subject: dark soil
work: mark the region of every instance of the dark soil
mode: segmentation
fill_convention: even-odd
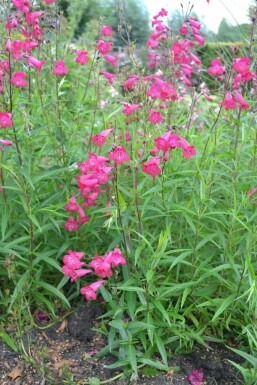
[[[103,366],[116,362],[114,358],[110,355],[100,359],[95,358],[92,354],[100,350],[106,343],[105,338],[100,334],[95,333],[91,329],[98,326],[96,318],[101,314],[101,308],[91,303],[87,303],[58,325],[43,329],[34,329],[30,334],[30,340],[28,344],[28,336],[23,335],[23,341],[26,351],[32,350],[27,356],[14,352],[0,340],[0,385],[45,385],[82,384],[90,378],[95,377],[104,380],[114,377],[119,371],[107,369]],[[179,366],[181,371],[174,373],[172,371],[153,376],[140,376],[137,385],[190,385],[187,376],[194,370],[203,369],[204,377],[203,385],[236,385],[243,384],[243,380],[235,367],[227,361],[229,359],[236,362],[241,362],[240,358],[228,350],[218,345],[212,344],[209,350],[196,346],[193,352],[189,354],[174,355],[169,361],[170,367]],[[128,385],[128,380],[120,379],[116,381],[112,380],[108,384],[119,385]],[[47,320],[41,322],[41,326],[47,326]]]

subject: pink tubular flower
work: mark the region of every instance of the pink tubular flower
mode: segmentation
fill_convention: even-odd
[[[104,280],[100,280],[100,281],[95,282],[88,286],[84,285],[84,287],[80,289],[80,293],[85,296],[88,301],[92,299],[92,300],[96,300],[96,292],[104,282]]]
[[[147,120],[153,122],[151,123],[155,124],[159,122],[161,122],[165,119],[161,117],[160,112],[157,111],[153,109],[151,109],[151,113]]]
[[[37,68],[37,74],[41,73],[42,67],[46,62],[45,60],[41,61],[40,61],[34,57],[33,56],[29,56],[28,59],[29,64],[34,67]]]
[[[243,96],[238,92],[235,92],[236,98],[240,104],[241,105],[241,109],[244,110],[249,108],[250,107],[248,103],[244,100]]]
[[[104,57],[106,60],[107,61],[114,67],[116,67],[117,62],[119,59],[114,57],[110,55],[105,55]]]
[[[106,278],[107,277],[112,276],[111,263],[107,261],[105,257],[101,257],[96,255],[94,256],[94,260],[90,262],[90,268],[91,266],[94,270],[95,274],[101,276],[102,278]]]
[[[44,11],[40,11],[31,13],[29,10],[26,14],[26,20],[28,25],[30,26],[34,26],[38,25],[38,19],[43,16],[44,12],[45,13]]]
[[[204,45],[205,39],[204,37],[199,34],[196,34],[196,33],[192,36],[194,37],[197,42],[198,40],[199,45],[202,46]]]
[[[15,72],[10,80],[11,83],[15,85],[16,88],[25,87],[26,87],[27,83],[25,79],[27,76],[25,72]]]
[[[76,50],[77,58],[76,56],[75,62],[78,63],[83,66],[84,65],[89,62],[90,58],[87,56],[88,52],[86,51]]]
[[[124,103],[123,105],[124,107],[122,111],[122,113],[126,115],[126,116],[130,116],[135,110],[141,107],[141,104],[131,104],[131,105]]]
[[[109,51],[110,53],[110,51],[112,47],[112,43],[108,42],[104,42],[103,40],[99,40],[97,47],[99,52],[101,53],[99,54],[106,55]]]
[[[225,68],[221,66],[220,59],[220,57],[218,57],[218,58],[211,61],[212,66],[209,69],[208,67],[208,72],[211,76],[215,77],[217,75],[221,75],[225,73]]]
[[[115,151],[109,152],[109,156],[110,160],[114,160],[117,164],[121,164],[121,163],[130,161],[130,157],[129,156],[126,152],[124,147],[120,146],[118,146],[113,150]]]
[[[200,30],[201,26],[198,21],[191,17],[190,16],[188,20],[191,26],[192,27],[193,27],[198,30]]]
[[[221,104],[221,106],[224,106],[226,110],[232,109],[236,109],[237,108],[236,99],[237,98],[231,97],[233,96],[229,93],[227,93],[225,99]]]
[[[180,137],[179,147],[183,148],[183,156],[187,159],[188,159],[192,156],[195,156],[196,154],[195,146],[190,146],[188,142],[184,138]]]
[[[0,139],[0,144],[2,144],[4,146],[8,146],[9,147],[13,145],[13,141],[8,140]]]
[[[185,23],[180,27],[179,32],[181,35],[184,35],[188,34],[188,28],[186,23]]]
[[[13,6],[17,9],[22,12],[28,12],[29,10],[29,0],[12,0]]]
[[[188,375],[188,379],[191,385],[201,385],[202,383],[202,381],[204,377],[203,373],[203,369],[198,369],[200,370],[193,370],[189,376]]]
[[[64,225],[64,229],[65,228],[70,232],[77,230],[78,230],[78,223],[74,218],[73,216],[70,216],[68,220]]]
[[[106,141],[106,140],[108,136],[112,131],[112,129],[107,129],[103,131],[98,134],[97,134],[91,138],[91,141],[95,143],[96,143],[97,146],[100,147],[107,142]]]
[[[248,199],[252,200],[253,199],[253,195],[257,193],[257,187],[255,187],[253,188],[245,194],[250,198]]]
[[[0,124],[3,129],[5,129],[7,127],[11,127],[13,125],[12,118],[12,114],[7,112],[0,112]]]
[[[79,206],[76,202],[76,197],[74,194],[70,200],[69,205],[68,203],[65,207],[65,209],[71,212],[78,212],[79,210]]]
[[[106,36],[111,36],[112,34],[112,27],[108,26],[103,26],[101,30],[100,31],[103,36],[108,37]]]
[[[123,265],[127,263],[126,260],[122,254],[120,250],[120,249],[117,248],[112,251],[106,254],[105,258],[108,263],[114,267],[116,267],[120,265]]]
[[[126,89],[130,89],[130,91],[133,87],[134,83],[136,83],[139,77],[138,75],[132,75],[130,78],[125,81],[124,86],[125,91]]]
[[[160,157],[158,156],[159,157],[154,157],[152,158],[148,161],[144,163],[143,163],[142,171],[154,177],[157,175],[162,173],[162,172],[159,166],[160,161]]]
[[[68,74],[68,70],[65,66],[65,65],[64,61],[56,61],[56,66],[52,71],[53,74],[61,76]]]
[[[109,84],[112,85],[115,77],[115,75],[108,72],[103,72],[105,71],[101,72],[100,71],[100,75],[102,75],[107,79]]]

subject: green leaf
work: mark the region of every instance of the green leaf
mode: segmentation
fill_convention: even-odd
[[[3,329],[0,329],[0,338],[2,338],[2,339],[13,351],[18,352],[18,348],[14,341],[9,335],[10,334],[6,333]]]
[[[162,340],[160,336],[156,333],[155,334],[155,340],[160,354],[166,366],[168,366],[166,350]]]
[[[55,287],[50,284],[43,281],[39,281],[35,283],[37,283],[37,286],[42,287],[49,293],[53,295],[58,298],[69,307],[70,307],[70,305],[68,301],[64,295]]]
[[[212,319],[212,322],[214,322],[219,316],[222,313],[234,302],[235,296],[234,294],[229,296],[225,299],[224,300],[221,305],[217,310],[214,315]]]

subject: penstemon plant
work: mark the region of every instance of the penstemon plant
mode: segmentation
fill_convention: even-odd
[[[117,30],[126,45],[131,68],[121,67],[122,60],[114,46],[114,26],[98,24],[98,39],[87,47],[67,43],[58,1],[5,0],[1,4],[2,23],[1,30],[3,44],[0,63],[1,100],[0,123],[2,129],[0,153],[1,225],[2,239],[0,247],[4,284],[0,297],[9,314],[16,313],[17,304],[29,303],[28,311],[32,312],[35,307],[46,309],[55,316],[55,299],[67,306],[81,293],[87,301],[100,299],[106,308],[100,331],[107,335],[107,345],[99,354],[113,353],[118,359],[110,368],[124,367],[133,381],[137,378],[139,369],[145,365],[169,371],[168,358],[175,352],[192,349],[194,343],[225,342],[231,330],[248,343],[254,352],[255,346],[243,332],[257,315],[256,302],[255,252],[256,248],[255,179],[256,135],[252,127],[253,119],[249,95],[256,96],[256,75],[253,68],[254,56],[255,17],[253,17],[249,48],[243,57],[234,58],[230,65],[223,62],[223,57],[210,58],[210,68],[202,68],[199,48],[204,46],[205,40],[201,33],[201,23],[187,11],[177,37],[167,23],[168,12],[163,8],[152,20],[152,33],[148,41],[147,69],[141,67],[126,22],[122,5],[118,4],[120,23]],[[209,90],[202,79],[209,76],[214,78],[217,89]]]

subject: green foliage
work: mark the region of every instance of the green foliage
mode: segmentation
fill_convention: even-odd
[[[60,262],[68,250],[85,251],[84,262],[88,266],[93,255],[103,255],[119,246],[126,259],[127,264],[113,270],[109,278],[99,290],[105,302],[106,312],[102,318],[100,332],[107,336],[108,343],[98,355],[112,353],[117,360],[110,368],[124,368],[126,376],[136,381],[141,368],[148,366],[155,370],[169,371],[169,359],[173,353],[192,350],[195,342],[205,346],[207,341],[224,343],[233,335],[242,347],[240,353],[255,369],[256,339],[257,295],[256,260],[257,238],[255,197],[248,193],[256,184],[256,135],[254,116],[240,107],[235,111],[220,110],[221,101],[228,87],[216,94],[213,106],[202,100],[202,94],[185,86],[177,76],[173,78],[169,40],[162,46],[167,50],[163,67],[163,79],[171,79],[181,94],[178,102],[168,97],[165,101],[167,109],[160,113],[167,119],[154,126],[149,120],[151,109],[158,106],[153,99],[146,96],[145,70],[137,68],[137,87],[122,93],[121,88],[129,77],[115,72],[116,78],[112,88],[103,76],[105,59],[89,48],[90,61],[83,67],[75,62],[75,49],[61,38],[62,28],[53,7],[49,17],[57,25],[49,35],[54,44],[42,44],[37,52],[39,58],[48,60],[39,75],[24,61],[29,85],[26,89],[17,89],[10,84],[12,72],[19,64],[10,59],[10,53],[3,50],[11,65],[11,70],[6,73],[7,92],[1,102],[1,111],[12,112],[14,124],[3,132],[4,139],[12,139],[15,144],[0,151],[0,185],[1,189],[0,254],[1,303],[8,318],[14,320],[17,326],[17,335],[13,338],[4,330],[0,331],[1,338],[13,349],[26,351],[22,338],[22,331],[27,317],[31,327],[35,322],[32,314],[35,309],[44,310],[55,320],[59,306],[67,308],[76,301],[83,282],[91,283],[94,277],[78,280],[73,286],[63,274]],[[131,160],[118,165],[112,161],[109,182],[101,184],[101,197],[98,206],[86,207],[92,219],[75,231],[69,233],[62,227],[70,215],[64,208],[72,195],[79,196],[77,181],[79,164],[88,159],[88,151],[107,157],[115,150],[115,143],[126,147]],[[62,3],[63,11],[69,19],[70,35],[79,34],[95,24],[102,6],[107,8],[107,17],[117,18],[112,1],[104,2]],[[141,29],[145,28],[146,14],[136,17],[138,4],[131,1],[129,8],[120,3],[116,40],[121,33],[129,44],[129,50],[133,51],[134,41],[147,39]],[[157,138],[170,130],[179,136],[177,148],[170,146],[168,161],[160,155],[161,173],[153,178],[142,171],[142,167],[149,159]],[[197,51],[207,69],[212,59],[220,57],[229,64],[232,60],[232,50],[225,44],[208,44]],[[197,156],[187,160],[182,155],[182,138],[186,137],[197,148]],[[56,59],[64,58],[69,71],[66,76],[58,77],[51,73]],[[91,138],[110,127],[113,132],[102,147],[96,147]],[[141,103],[130,117],[121,113],[124,103]],[[241,44],[236,54],[240,57],[245,56],[245,45]],[[78,27],[74,24],[82,8],[81,17]],[[128,130],[132,139],[126,143],[125,134]],[[133,31],[132,20],[141,24]],[[98,378],[91,378],[88,383],[99,383]],[[242,370],[247,379],[250,373]]]

